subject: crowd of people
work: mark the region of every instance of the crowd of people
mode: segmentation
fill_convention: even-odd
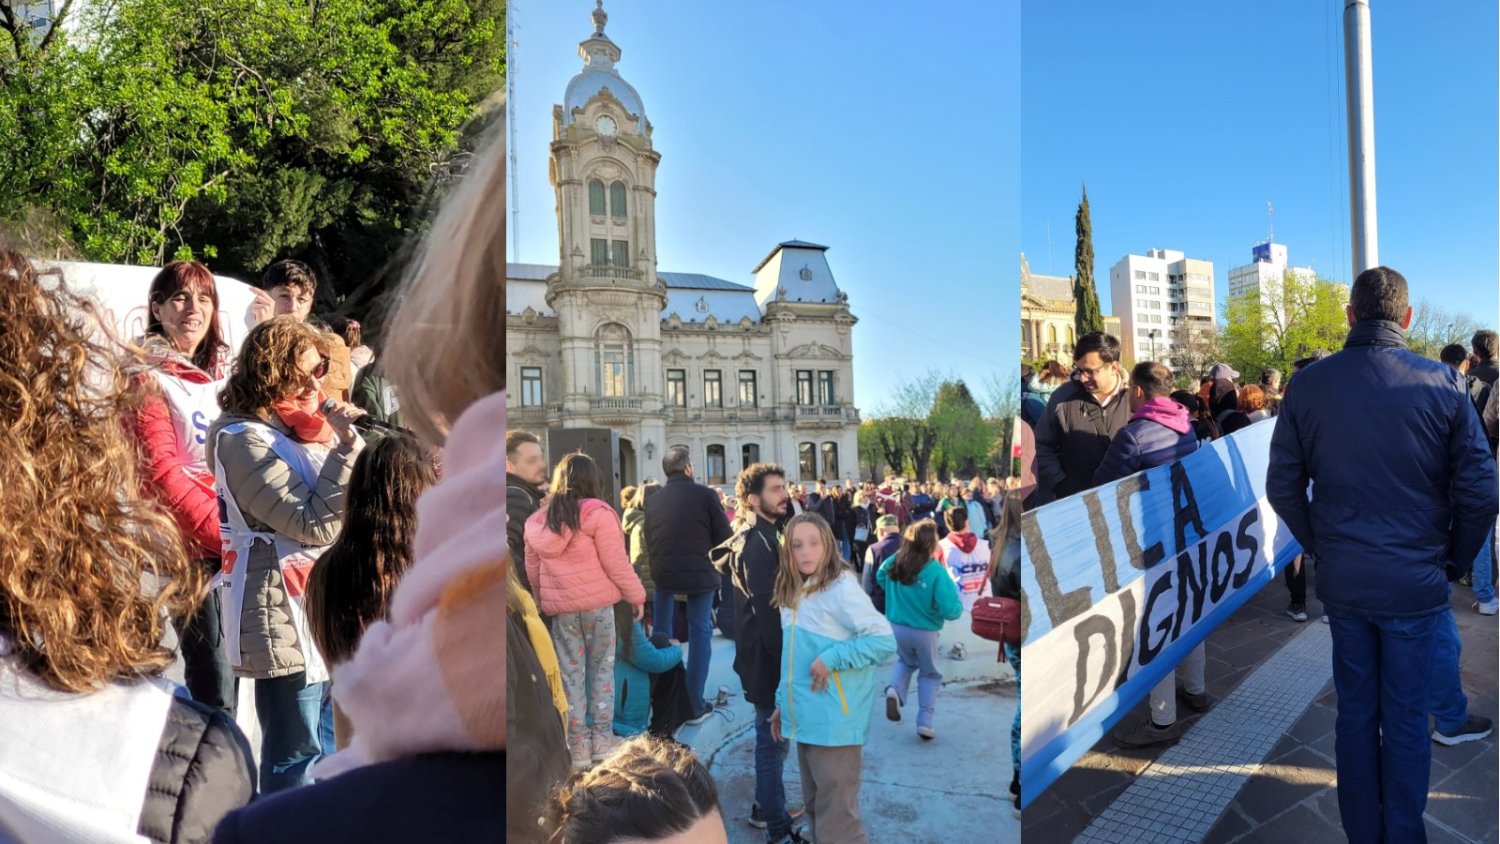
[[[513,429],[506,436],[508,539],[515,566],[509,616],[512,683],[511,709],[510,840],[558,842],[656,840],[695,833],[695,840],[721,840],[723,823],[712,781],[676,737],[731,704],[729,688],[706,691],[716,625],[734,644],[734,671],[754,712],[755,795],[747,819],[774,843],[867,841],[860,810],[861,755],[876,702],[884,696],[888,718],[900,722],[914,674],[918,681],[914,730],[922,743],[936,739],[940,632],[963,617],[983,593],[1018,597],[1019,493],[999,479],[938,486],[890,476],[882,483],[790,483],[780,466],[760,462],[742,470],[732,493],[699,483],[687,448],[671,447],[662,458],[663,483],[649,480],[608,497],[598,464],[583,452],[556,456],[551,469],[539,436]],[[669,789],[661,798],[673,804],[659,813],[617,793],[650,770],[694,793],[691,802]],[[795,743],[804,802],[788,806],[782,770]]]
[[[503,813],[489,795],[505,764],[500,642],[493,625],[504,597],[504,548],[482,527],[500,519],[499,431],[505,416],[503,342],[492,329],[503,317],[503,289],[492,272],[503,264],[503,128],[495,126],[414,253],[377,362],[357,321],[312,319],[318,279],[301,261],[281,260],[266,269],[249,315],[222,313],[215,275],[199,261],[168,263],[149,284],[145,336],[123,338],[94,301],[71,292],[67,277],[12,250],[0,250],[0,438],[8,457],[0,471],[0,840],[29,842],[408,841],[430,837],[499,840]],[[240,318],[250,323],[237,349],[225,338]],[[237,705],[245,682],[253,713]],[[166,679],[180,658],[183,684]]]
[[[1307,573],[1311,568],[1332,635],[1339,712],[1337,761],[1341,815],[1350,840],[1421,840],[1431,742],[1450,745],[1483,739],[1493,730],[1492,718],[1471,714],[1459,673],[1460,641],[1450,598],[1452,582],[1472,584],[1474,611],[1496,615],[1494,582],[1496,510],[1497,333],[1476,331],[1469,346],[1449,344],[1435,362],[1408,351],[1404,332],[1412,317],[1406,280],[1383,266],[1361,273],[1351,290],[1348,339],[1341,351],[1311,350],[1295,362],[1287,381],[1272,367],[1247,384],[1230,364],[1218,363],[1199,376],[1175,373],[1163,362],[1143,361],[1125,369],[1118,339],[1101,332],[1085,334],[1076,345],[1071,370],[1056,361],[1022,369],[1023,416],[1028,509],[1182,459],[1208,443],[1262,422],[1275,425],[1265,495],[1303,549],[1283,574],[1290,601],[1285,614],[1295,622],[1307,622]],[[1125,747],[1175,744],[1183,734],[1177,703],[1205,713],[1217,702],[1204,683],[1205,645],[1199,644],[1150,694],[1150,717],[1142,724],[1117,727],[1113,740]]]

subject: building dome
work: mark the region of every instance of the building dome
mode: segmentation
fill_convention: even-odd
[[[596,31],[579,45],[579,54],[586,64],[582,71],[570,80],[565,92],[563,104],[563,125],[571,125],[574,120],[574,110],[583,108],[592,99],[606,89],[620,103],[635,122],[637,132],[644,135],[648,126],[643,103],[637,90],[622,78],[615,67],[621,56],[621,50],[603,33],[607,17],[602,8],[602,0],[596,0],[596,6],[590,16]]]

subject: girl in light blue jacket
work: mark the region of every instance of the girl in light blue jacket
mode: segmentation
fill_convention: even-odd
[[[868,732],[877,689],[876,667],[896,651],[891,624],[876,610],[849,567],[839,558],[830,526],[817,514],[805,513],[792,518],[785,531],[773,601],[780,609],[783,634],[781,677],[776,696],[777,708],[770,717],[773,738],[796,741],[806,811],[814,840],[822,844],[866,842],[858,804],[861,776],[861,751]]]

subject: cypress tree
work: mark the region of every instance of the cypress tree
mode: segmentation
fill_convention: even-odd
[[[1081,338],[1086,334],[1104,329],[1093,273],[1094,258],[1091,237],[1090,213],[1085,185],[1075,218],[1076,241],[1075,252],[1075,281],[1074,285],[1076,337]]]

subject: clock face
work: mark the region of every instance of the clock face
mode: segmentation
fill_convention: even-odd
[[[607,137],[612,137],[616,134],[617,128],[616,124],[613,118],[607,115],[603,115],[598,118],[595,123],[596,132],[601,135]]]

